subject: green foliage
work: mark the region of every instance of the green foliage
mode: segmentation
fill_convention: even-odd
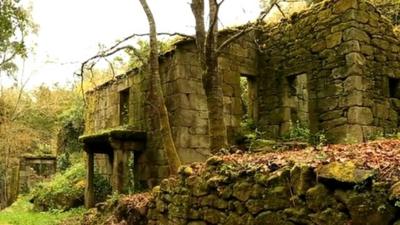
[[[127,49],[126,52],[130,57],[130,59],[128,62],[128,68],[138,68],[144,65],[145,64],[147,64],[150,50],[150,46],[148,41],[143,40],[139,40],[137,43],[137,50]],[[171,47],[171,42],[164,42],[158,41],[158,45],[159,51],[162,54],[169,50]],[[123,60],[122,59],[117,57],[113,60],[122,62]]]
[[[298,121],[296,121],[296,122],[293,127],[292,127],[288,133],[282,136],[283,140],[288,141],[295,141],[306,142],[318,147],[320,147],[326,144],[327,143],[327,139],[324,131],[320,131],[316,133],[312,133],[309,128]]]
[[[80,151],[82,148],[82,144],[78,141],[79,136],[83,134],[84,128],[84,107],[83,102],[80,96],[74,96],[73,100],[70,102],[70,106],[65,110],[58,116],[58,120],[60,124],[60,129],[57,136],[57,152],[65,154],[65,157],[74,152]]]
[[[65,153],[60,154],[62,155],[58,155],[57,160],[57,167],[59,171],[64,171],[71,166],[70,158],[70,154],[67,152]]]
[[[77,221],[73,224],[78,224],[84,213],[85,209],[81,207],[64,212],[54,211],[45,213],[41,212],[37,212],[33,210],[33,204],[29,202],[27,196],[22,196],[8,208],[0,212],[0,224],[15,225],[54,225],[67,220],[70,222]]]
[[[17,57],[26,58],[28,51],[24,41],[25,37],[30,33],[34,31],[35,26],[32,22],[29,12],[21,6],[20,1],[16,0],[2,0],[0,3],[0,29],[1,33],[0,38],[0,71],[5,71],[8,75],[12,75],[17,69],[17,65],[13,62]]]
[[[240,82],[241,98],[244,114],[248,114],[249,98],[249,92],[248,87],[249,89],[247,77],[240,77]]]
[[[307,142],[310,140],[311,134],[310,129],[299,122],[301,121],[296,121],[296,122],[292,128],[291,128],[287,134],[283,135],[283,139],[285,140],[292,141],[300,141]]]
[[[253,150],[267,146],[271,146],[275,145],[275,141],[269,140],[270,139],[265,139],[265,132],[260,131],[256,126],[255,122],[251,119],[247,118],[248,119],[244,119],[241,123],[241,130],[237,135],[236,141],[238,145],[244,144],[248,150],[252,151]]]
[[[66,170],[64,173],[57,174],[51,181],[38,184],[36,188],[31,193],[35,208],[42,211],[55,210],[67,210],[79,206],[83,204],[84,196],[85,182],[86,170],[83,164],[79,163],[74,165]],[[107,179],[106,179],[101,175],[95,172],[94,182],[95,194],[97,202],[105,200],[107,195],[111,193],[111,187]]]
[[[366,139],[369,141],[384,139],[400,139],[400,133],[397,128],[392,130],[388,131],[380,131],[367,135]]]
[[[107,197],[112,193],[112,188],[110,184],[110,181],[107,179],[102,175],[98,173],[95,173],[94,180],[94,184],[95,194],[94,192],[95,198],[95,202],[102,202],[106,201]]]

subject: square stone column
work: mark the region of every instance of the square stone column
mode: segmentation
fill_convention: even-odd
[[[126,186],[127,181],[128,167],[128,154],[129,152],[125,150],[122,142],[118,140],[110,139],[110,143],[113,149],[113,153],[112,178],[112,186],[113,192],[123,193],[124,190]]]
[[[85,194],[85,206],[86,208],[90,208],[94,207],[94,181],[93,183],[94,177],[94,153],[88,149],[86,149],[87,157],[87,168]]]

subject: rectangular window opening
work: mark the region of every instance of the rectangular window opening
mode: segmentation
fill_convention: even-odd
[[[396,78],[390,78],[388,79],[389,85],[389,97],[392,98],[396,98],[400,99],[400,79]]]
[[[129,123],[129,89],[126,89],[120,92],[120,125],[125,125]]]
[[[256,80],[255,76],[249,75],[241,75],[240,80],[241,95],[242,107],[244,118],[248,118],[253,120],[255,123],[257,120],[257,106],[256,102],[257,96],[257,91]]]

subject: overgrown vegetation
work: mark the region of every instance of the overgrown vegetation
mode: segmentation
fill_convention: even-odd
[[[16,188],[10,188],[16,186],[13,179],[16,175],[14,171],[18,168],[18,161],[20,156],[24,154],[42,155],[45,154],[55,154],[56,143],[57,141],[56,135],[60,128],[70,124],[71,129],[78,130],[73,135],[67,135],[72,138],[70,142],[76,142],[78,141],[72,140],[74,135],[82,130],[82,115],[81,110],[82,100],[80,94],[72,87],[62,87],[56,85],[49,87],[43,85],[32,90],[24,90],[24,86],[17,83],[15,87],[1,88],[0,93],[0,152],[2,156],[0,163],[0,180],[2,185],[0,189],[0,208],[4,207],[10,204],[16,196]],[[76,149],[78,147],[70,147]]]
[[[288,133],[287,133],[282,136],[283,140],[288,141],[296,141],[305,142],[313,145],[319,147],[324,145],[327,143],[327,139],[324,131],[319,131],[315,133],[311,132],[311,131],[307,126],[303,125],[300,121],[296,121],[292,128],[290,129]]]
[[[5,225],[54,225],[58,224],[61,225],[67,224],[74,225],[79,223],[79,221],[83,216],[85,209],[81,207],[82,208],[76,208],[65,212],[54,210],[50,212],[45,213],[36,211],[33,208],[33,204],[29,202],[28,197],[21,197],[9,207],[6,209],[0,212],[0,224]]]
[[[62,173],[56,175],[51,181],[38,184],[31,194],[31,198],[34,204],[34,208],[41,211],[58,210],[66,210],[83,205],[84,197],[85,181],[86,171],[83,163],[79,163],[72,166]],[[108,180],[98,173],[95,173],[94,182],[96,202],[106,201],[107,195],[111,194],[111,187]]]

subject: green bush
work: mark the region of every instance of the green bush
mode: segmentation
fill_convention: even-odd
[[[309,141],[311,137],[311,133],[310,129],[302,124],[298,121],[296,121],[296,123],[294,125],[287,134],[283,135],[283,139],[289,141],[296,141],[309,142]]]
[[[327,139],[324,131],[320,131],[315,133],[312,133],[308,127],[302,124],[298,121],[297,120],[293,127],[287,134],[283,135],[283,140],[288,141],[297,141],[306,142],[313,145],[317,147],[321,147],[327,143]]]
[[[83,162],[70,167],[64,172],[56,175],[51,181],[38,184],[31,193],[33,203],[36,210],[44,211],[53,210],[66,210],[83,205],[84,201],[84,195],[86,171]],[[111,187],[108,181],[104,177],[97,173],[95,173],[94,182],[95,194],[97,202],[105,200],[107,195],[111,192]]]

